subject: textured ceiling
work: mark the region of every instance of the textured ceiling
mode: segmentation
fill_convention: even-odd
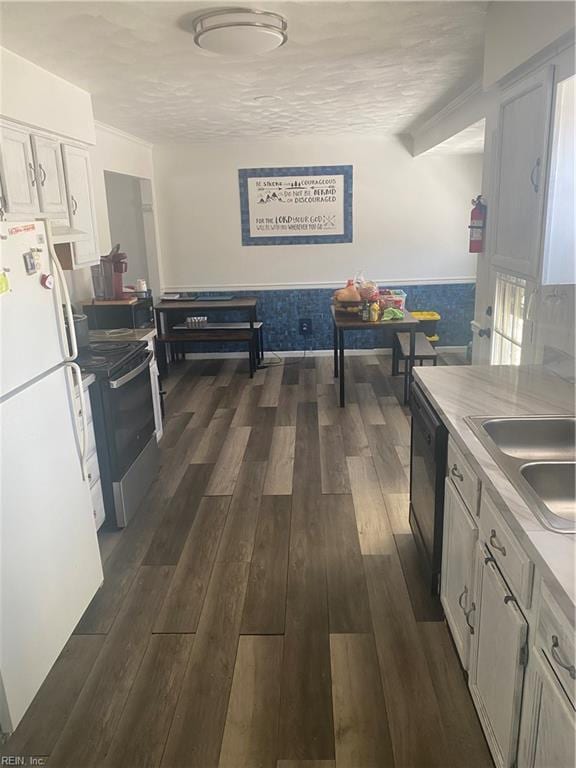
[[[476,154],[483,153],[484,149],[485,133],[485,120],[483,119],[475,123],[441,143],[432,148],[427,154]]]
[[[220,3],[127,2],[51,2],[2,4],[2,45],[92,92],[96,119],[156,143],[306,135],[381,134],[402,133],[418,116],[444,103],[480,76],[486,2],[300,2],[262,3],[262,7],[282,13],[288,19],[289,39],[283,48],[264,56],[232,60],[199,51],[178,22],[183,16]],[[276,96],[274,100],[254,100],[259,95]]]

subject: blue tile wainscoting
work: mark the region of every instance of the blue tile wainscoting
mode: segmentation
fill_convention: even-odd
[[[333,344],[333,333],[330,308],[334,288],[296,288],[246,291],[210,291],[209,295],[232,293],[236,296],[256,296],[258,300],[258,319],[264,322],[264,341],[266,351],[291,351],[331,349]],[[474,316],[475,283],[446,283],[397,286],[407,293],[406,306],[408,310],[435,310],[442,316],[437,327],[440,346],[466,346],[471,339],[470,322]],[[368,349],[391,346],[391,334],[377,330],[369,332],[346,333],[347,347],[355,349]],[[201,352],[238,352],[238,345],[204,343],[188,345],[188,351]],[[211,314],[203,311],[212,322],[229,322],[246,319],[236,312]],[[299,319],[311,320],[312,333],[304,337],[299,332]],[[182,318],[195,313],[190,310],[182,313]],[[199,293],[200,297],[209,292]]]

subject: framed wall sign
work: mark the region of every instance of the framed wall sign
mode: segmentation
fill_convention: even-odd
[[[330,166],[291,167],[239,169],[242,237],[242,245],[281,245],[347,243],[352,242],[353,234],[352,218],[353,176],[351,164]]]

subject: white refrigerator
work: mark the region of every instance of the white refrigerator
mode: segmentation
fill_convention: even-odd
[[[8,733],[15,729],[101,583],[103,576],[88,483],[85,479],[85,424],[78,421],[73,408],[75,391],[82,397],[79,368],[72,362],[77,353],[74,332],[67,337],[63,312],[71,318],[72,310],[63,274],[48,239],[50,234],[43,221],[0,223],[0,728]]]

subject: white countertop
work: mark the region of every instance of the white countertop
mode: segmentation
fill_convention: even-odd
[[[83,372],[82,375],[82,387],[85,391],[89,388],[91,384],[95,382],[96,378],[93,373]]]
[[[541,367],[497,366],[446,366],[414,368],[415,377],[483,484],[483,492],[487,491],[569,618],[573,623],[576,606],[576,534],[561,534],[550,531],[542,526],[519,494],[464,420],[467,416],[510,416],[548,414],[574,414],[576,387]]]

